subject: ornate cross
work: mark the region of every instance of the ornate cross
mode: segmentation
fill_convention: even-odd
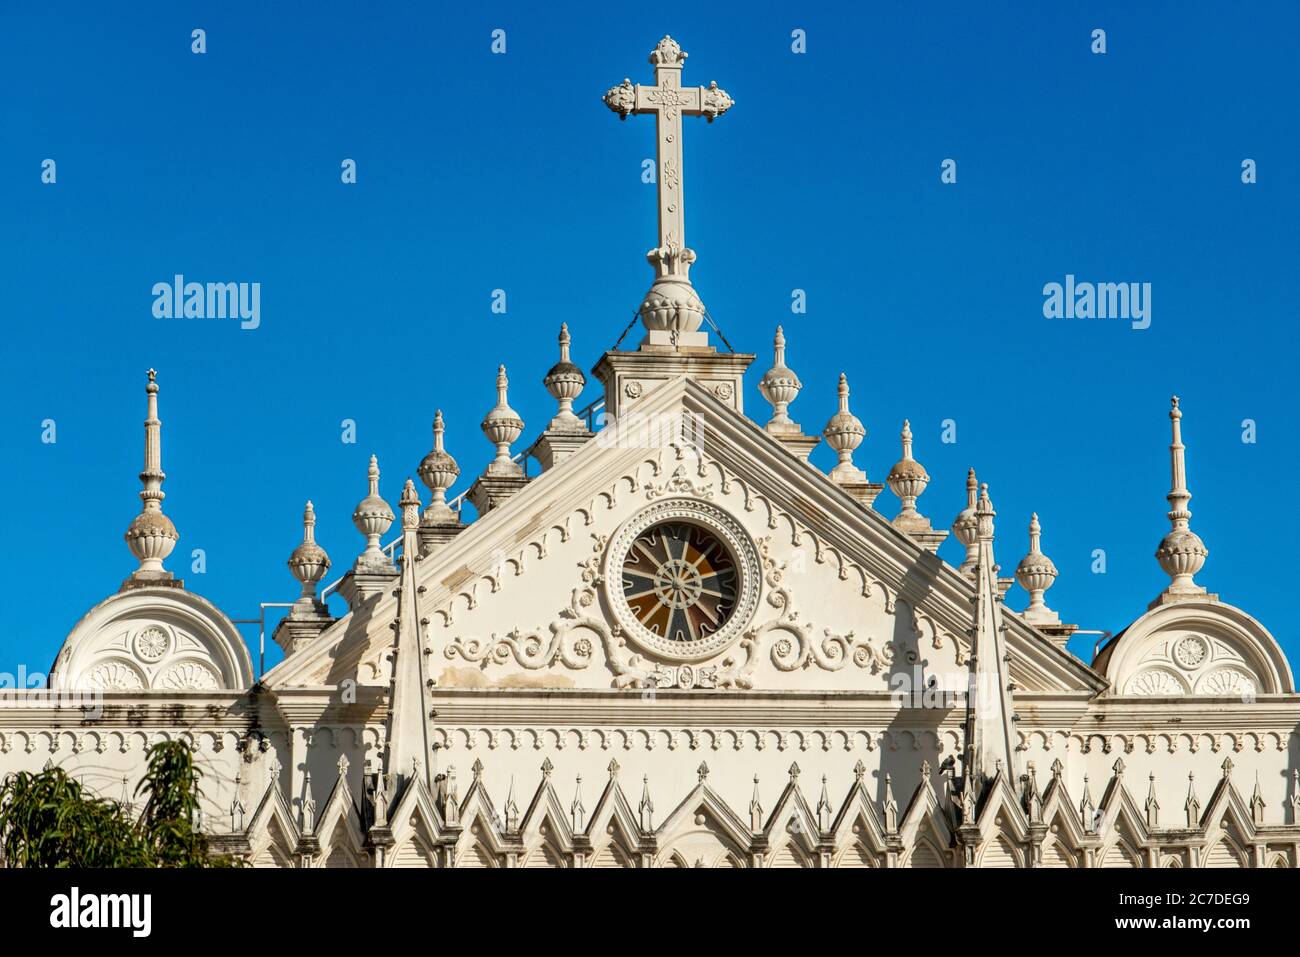
[[[656,118],[659,245],[647,255],[659,278],[670,277],[686,282],[695,255],[686,245],[683,192],[682,116],[703,116],[710,122],[735,104],[728,94],[713,83],[706,87],[682,87],[680,82],[683,63],[687,55],[671,37],[665,36],[650,55],[649,61],[655,68],[655,86],[634,85],[628,78],[605,94],[604,102],[624,120],[630,114],[653,113]]]

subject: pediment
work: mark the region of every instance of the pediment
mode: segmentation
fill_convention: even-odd
[[[888,693],[937,674],[964,687],[973,587],[962,575],[852,498],[754,424],[685,377],[661,388],[640,407],[637,427],[614,425],[416,565],[432,679],[442,688],[543,689],[668,688]],[[737,582],[733,618],[744,617],[728,635],[724,626],[693,643],[653,642],[630,618],[617,590],[626,567],[618,561],[634,532],[673,520],[700,526],[731,551]],[[269,687],[333,685],[346,678],[385,685],[396,601],[386,595],[331,626],[314,644],[267,673]],[[1006,615],[1013,681],[1028,691],[1100,692],[1105,681],[1009,611]],[[643,428],[649,416],[692,421],[691,437]]]

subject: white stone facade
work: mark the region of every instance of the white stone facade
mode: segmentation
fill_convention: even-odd
[[[817,441],[790,418],[802,383],[786,364],[784,335],[762,386],[776,413],[761,426],[740,405],[750,354],[717,353],[702,327],[703,308],[689,283],[680,180],[682,115],[717,118],[734,104],[717,86],[680,88],[681,49],[666,37],[652,55],[657,85],[613,87],[605,100],[620,115],[655,112],[660,142],[660,234],[639,348],[606,353],[594,371],[605,387],[603,428],[573,408],[586,378],[570,361],[568,328],[545,382],[560,408],[523,457],[509,451],[527,427],[508,404],[506,369],[482,429],[494,447],[468,491],[480,517],[462,525],[441,414],[419,474],[434,496],[425,512],[410,481],[393,510],[384,499],[377,462],[353,519],[365,540],[336,589],[349,606],[338,618],[320,594],[331,562],[314,540],[311,503],[290,565],[303,590],[275,635],[287,657],[258,681],[235,624],[162,568],[178,534],[163,513],[158,381],[150,373],[143,506],[127,537],[140,569],[73,628],[54,664],[55,688],[92,697],[57,708],[43,692],[20,692],[0,714],[0,770],[38,770],[53,760],[109,798],[133,793],[149,744],[178,737],[194,745],[203,774],[204,822],[216,847],[262,866],[615,867],[1291,867],[1300,863],[1300,704],[1288,663],[1264,625],[1195,584],[1208,552],[1191,529],[1179,405],[1172,408],[1170,532],[1156,553],[1171,586],[1088,665],[1063,650],[1072,630],[1043,598],[1058,573],[1041,549],[1037,515],[1017,578],[1029,594],[1026,614],[1005,607],[1009,579],[996,578],[992,500],[971,473],[969,505],[952,526],[968,560],[953,568],[935,553],[947,533],[919,512],[929,476],[904,422],[903,456],[888,477],[904,507],[891,519],[874,507],[881,488],[851,461],[864,430],[849,408],[848,381],[824,436],[840,460],[829,476],[807,462]],[[652,598],[635,591],[638,556],[659,540],[674,560],[649,561]],[[530,478],[520,465],[532,456],[544,469]],[[401,536],[380,546],[400,514]]]

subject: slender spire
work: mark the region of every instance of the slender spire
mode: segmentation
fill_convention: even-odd
[[[1059,573],[1055,565],[1041,550],[1041,527],[1037,514],[1033,512],[1029,526],[1029,551],[1019,564],[1016,571],[1016,580],[1029,593],[1030,602],[1023,614],[1025,619],[1034,624],[1060,624],[1060,615],[1046,605],[1044,597],[1045,591],[1052,586]]]
[[[139,562],[138,567],[124,584],[124,588],[173,583],[173,575],[163,567],[163,561],[172,551],[179,537],[173,522],[162,512],[162,500],[166,497],[161,485],[166,478],[161,466],[161,423],[158,412],[158,386],[154,368],[147,371],[147,416],[145,422],[144,465],[139,477],[143,487],[139,495],[142,501],[141,511],[130,524],[124,537],[132,554]]]
[[[523,475],[523,469],[520,463],[512,461],[510,446],[522,433],[525,423],[508,404],[508,379],[505,366],[500,364],[496,380],[497,402],[480,425],[487,439],[496,446],[496,458],[487,466],[486,473],[492,475]]]
[[[763,828],[763,810],[761,804],[759,790],[759,776],[756,772],[753,779],[754,786],[751,801],[749,806],[751,830],[756,833],[761,832]]]
[[[1253,823],[1257,826],[1264,824],[1264,810],[1266,805],[1262,796],[1262,790],[1258,771],[1257,770],[1255,785],[1250,804]]]
[[[967,497],[967,506],[957,516],[952,526],[952,531],[955,537],[966,548],[966,555],[958,570],[968,577],[973,577],[978,560],[978,547],[976,509],[979,485],[974,467],[969,469],[966,483]]]
[[[1189,772],[1188,776],[1189,782],[1188,792],[1185,804],[1185,809],[1187,817],[1187,824],[1188,828],[1196,828],[1199,826],[1200,814],[1200,804],[1195,795],[1194,772]]]
[[[1156,794],[1154,771],[1149,774],[1149,790],[1145,805],[1148,827],[1153,829],[1158,826],[1158,814],[1160,806]]]
[[[890,773],[885,773],[883,804],[882,802],[884,830],[889,834],[897,833],[898,828],[898,805],[892,787],[892,779]],[[928,770],[922,774],[921,786],[924,787],[928,778]]]
[[[551,431],[586,432],[585,424],[573,411],[573,402],[581,393],[587,381],[580,368],[571,361],[570,354],[571,337],[566,323],[562,323],[558,341],[560,354],[558,362],[552,367],[544,378],[543,383],[549,393],[558,403],[558,410],[548,427]]]
[[[371,454],[368,470],[368,495],[357,504],[352,517],[353,524],[366,539],[366,547],[354,563],[353,571],[361,573],[371,572],[390,573],[394,570],[391,560],[382,551],[379,544],[381,536],[387,532],[395,518],[393,511],[386,501],[379,495],[379,484],[380,472],[376,456]]]
[[[1015,782],[1013,712],[1007,654],[1005,647],[1000,595],[993,547],[995,514],[988,493],[987,484],[982,484],[976,506],[976,533],[978,552],[976,575],[977,589],[969,664],[970,672],[965,727],[964,796],[978,804],[991,780],[1001,771],[1011,775],[1010,781]]]
[[[653,833],[653,816],[654,808],[648,787],[648,774],[644,774],[643,779],[643,792],[638,807],[640,828],[645,833]]]
[[[1208,551],[1201,539],[1190,528],[1191,513],[1187,506],[1192,496],[1186,486],[1185,448],[1181,436],[1181,413],[1178,396],[1171,398],[1170,418],[1172,427],[1171,456],[1171,489],[1166,498],[1171,508],[1167,515],[1171,523],[1171,531],[1164,537],[1155,553],[1161,567],[1171,578],[1170,584],[1152,606],[1167,601],[1205,596],[1207,589],[1195,583],[1194,576],[1204,565]]]
[[[393,801],[400,800],[400,790],[419,779],[432,793],[432,781],[430,777],[431,751],[428,723],[430,709],[425,675],[424,634],[419,603],[421,589],[416,574],[420,501],[413,480],[407,478],[400,500],[402,530],[402,548],[393,651],[390,655],[392,666],[382,772],[393,775],[399,786]]]
[[[832,817],[832,808],[828,790],[827,776],[823,774],[820,794],[816,810],[818,828],[824,832],[830,829]]]
[[[867,477],[864,471],[854,466],[852,458],[853,452],[863,441],[866,431],[861,421],[851,413],[849,405],[849,387],[846,374],[841,372],[837,389],[838,401],[838,411],[828,422],[823,431],[827,444],[838,454],[838,464],[830,471],[830,478],[842,482],[865,482]]]

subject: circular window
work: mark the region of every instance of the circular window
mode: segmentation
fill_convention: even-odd
[[[677,660],[697,660],[719,651],[743,629],[757,605],[759,566],[755,548],[742,527],[725,512],[706,503],[684,499],[658,502],[629,521],[612,539],[606,560],[607,595],[622,628],[642,647]]]

